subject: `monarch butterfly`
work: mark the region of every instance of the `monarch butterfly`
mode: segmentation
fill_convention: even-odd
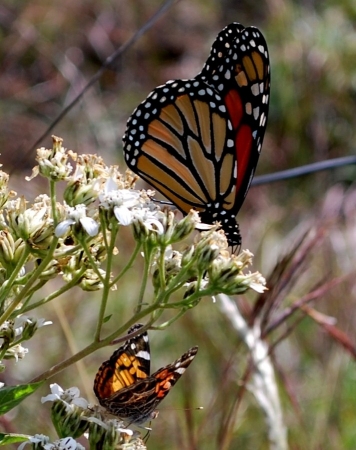
[[[131,169],[175,204],[177,208],[186,214],[193,208],[199,212],[202,221],[210,224],[219,220],[226,235],[229,245],[236,248],[242,243],[236,216],[244,200],[253,177],[261,149],[267,121],[270,85],[270,68],[266,40],[256,27],[245,27],[238,23],[231,23],[219,33],[212,47],[210,55],[201,72],[194,79],[169,81],[153,90],[148,96],[134,111],[127,123],[127,127],[123,138],[125,159]]]

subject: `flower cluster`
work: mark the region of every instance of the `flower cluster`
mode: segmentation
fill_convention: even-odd
[[[122,423],[114,419],[108,419],[105,412],[96,407],[90,407],[88,403],[85,399],[80,397],[80,392],[78,388],[74,387],[64,390],[57,384],[50,385],[51,393],[45,397],[42,397],[42,404],[49,401],[53,402],[52,409],[52,420],[57,432],[59,439],[50,443],[50,437],[43,435],[28,436],[28,440],[19,446],[19,450],[21,450],[28,444],[34,444],[36,449],[51,450],[84,450],[84,447],[75,440],[83,435],[89,442],[90,449],[103,448],[112,449],[141,450],[145,450],[146,446],[136,433],[129,429],[123,427]]]
[[[7,189],[8,178],[0,173],[0,361],[5,358],[21,359],[28,352],[20,343],[33,337],[37,329],[51,322],[27,316],[29,312],[66,293],[75,286],[87,291],[101,291],[102,295],[97,313],[98,317],[94,341],[87,347],[89,353],[109,343],[122,334],[125,324],[118,324],[108,337],[103,337],[102,328],[107,319],[107,307],[109,295],[137,258],[143,257],[144,266],[138,298],[132,308],[135,312],[129,323],[136,322],[146,316],[153,325],[164,311],[170,310],[167,325],[198,304],[203,297],[214,297],[222,293],[230,295],[242,293],[250,289],[260,292],[265,290],[265,279],[258,273],[245,272],[252,262],[252,254],[246,250],[237,255],[231,255],[224,232],[218,229],[220,224],[209,225],[201,223],[199,214],[192,209],[183,219],[178,219],[173,209],[151,200],[155,192],[135,189],[136,177],[129,170],[122,174],[116,166],[106,166],[102,158],[95,155],[79,155],[64,148],[60,138],[53,137],[53,149],[38,149],[37,165],[28,181],[40,175],[48,179],[49,195],[40,195],[31,203]],[[85,434],[89,438],[90,448],[109,448],[123,444],[128,448],[145,448],[136,437],[119,422],[107,420],[102,411],[88,407],[87,402],[79,397],[79,391],[75,389],[63,390],[56,385],[51,385],[52,393],[42,400],[53,401],[52,418],[59,440],[51,443],[48,437],[37,434],[29,439],[35,448],[54,449],[82,449],[75,439]],[[120,237],[121,227],[130,227],[135,248],[132,256],[119,274],[115,273],[114,261],[123,243]],[[45,379],[83,357],[82,352],[59,364],[53,369],[37,377],[36,381]],[[33,295],[53,279],[60,276],[65,283],[56,283],[54,289],[47,289],[47,295],[37,297]],[[57,183],[65,184],[60,190],[64,195],[60,201]],[[148,284],[152,280],[153,292]],[[103,446],[103,441],[111,443]]]
[[[102,289],[107,282],[114,288],[115,280],[107,263],[117,252],[115,242],[121,226],[132,226],[133,235],[149,266],[154,267],[153,278],[156,293],[161,293],[159,304],[167,305],[169,299],[163,294],[170,283],[170,293],[184,286],[187,292],[182,294],[185,302],[189,296],[193,303],[203,295],[215,295],[219,293],[238,294],[251,288],[261,292],[264,288],[264,280],[258,273],[245,275],[242,270],[251,263],[244,253],[236,256],[230,254],[224,233],[218,230],[218,225],[201,224],[199,214],[193,210],[181,220],[177,220],[173,211],[163,209],[151,199],[153,191],[138,191],[134,189],[135,177],[128,171],[122,176],[116,166],[108,167],[101,158],[94,155],[78,155],[63,148],[61,139],[53,137],[53,149],[47,150],[42,148],[38,151],[37,160],[39,164],[34,170],[31,179],[38,174],[47,177],[50,183],[51,196],[42,195],[36,198],[31,206],[22,196],[5,202],[0,212],[0,277],[2,284],[0,291],[0,305],[7,319],[17,310],[22,313],[32,309],[23,294],[39,279],[44,283],[59,275],[66,281],[68,289],[76,285],[87,291]],[[185,245],[182,250],[174,250],[170,257],[171,246],[189,238],[196,228],[208,230],[201,233],[194,243]],[[60,180],[66,183],[63,203],[58,202],[55,187]],[[28,268],[28,262],[33,262],[33,271],[25,273],[24,267]],[[4,198],[8,198],[6,189],[2,189]],[[74,172],[69,157],[76,165]],[[50,299],[55,298],[56,294],[51,294]],[[50,300],[44,299],[42,304]]]
[[[20,315],[14,320],[7,320],[0,325],[0,361],[3,359],[14,359],[17,361],[24,358],[28,352],[27,348],[23,347],[21,343],[32,338],[38,329],[44,326],[52,324],[52,322],[44,319],[37,319],[24,315]]]

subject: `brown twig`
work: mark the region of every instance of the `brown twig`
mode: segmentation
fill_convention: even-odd
[[[135,44],[144,33],[150,29],[153,25],[171,6],[176,0],[166,0],[151,18],[127,41],[107,58],[101,67],[81,91],[62,111],[30,148],[25,153],[19,152],[23,157],[25,159],[37,148],[44,138],[48,136],[53,129],[79,101],[85,94],[102,76],[106,70],[110,68],[113,69],[114,65],[122,54]]]

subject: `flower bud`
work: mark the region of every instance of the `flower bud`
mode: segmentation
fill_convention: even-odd
[[[138,242],[142,243],[146,242],[149,233],[148,230],[143,223],[139,220],[134,220],[132,224],[133,232],[134,239]]]
[[[200,218],[197,212],[193,210],[191,210],[188,215],[183,218],[183,219],[176,223],[170,241],[171,243],[178,242],[182,240],[192,233],[198,223],[200,223]]]
[[[0,208],[2,208],[5,204],[12,193],[8,191],[8,187],[9,175],[6,173],[0,170]]]
[[[73,206],[80,204],[88,205],[92,203],[96,200],[98,196],[98,192],[96,188],[97,183],[95,179],[88,182],[80,179],[76,179],[68,183],[63,195],[64,199],[68,205]]]
[[[215,245],[210,245],[209,244],[202,246],[198,252],[198,247],[197,250],[197,267],[202,271],[207,270],[207,269],[212,262],[219,256],[220,251],[219,247]]]
[[[74,405],[67,405],[60,400],[58,400],[53,403],[51,410],[51,415],[52,421],[56,429],[57,433],[60,438],[64,438],[68,436],[75,438],[82,436],[87,429],[89,424],[88,424],[87,420],[83,419],[83,409]]]
[[[102,448],[101,443],[103,442],[105,435],[106,430],[105,428],[95,421],[90,421],[89,424],[89,445],[90,449],[95,448]]]
[[[9,264],[7,263],[12,263],[14,258],[15,247],[15,243],[13,238],[10,232],[6,230],[1,230],[0,233],[0,263],[5,267]]]
[[[68,155],[65,148],[62,145],[63,139],[53,136],[52,135],[53,145],[52,149],[46,149],[43,147],[37,150],[37,155],[36,160],[38,161],[39,165],[37,170],[41,175],[54,181],[65,180],[69,176],[72,171],[72,166],[68,162]]]
[[[101,279],[99,277],[96,272],[91,269],[87,269],[81,279],[79,285],[84,291],[95,291],[103,288],[103,284]],[[103,278],[105,277],[105,271],[101,269],[99,269],[100,273],[101,273]]]

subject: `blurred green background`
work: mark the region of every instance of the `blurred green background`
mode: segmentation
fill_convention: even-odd
[[[224,0],[181,0],[165,13],[141,39],[122,56],[115,71],[108,69],[100,80],[54,129],[53,133],[63,138],[65,146],[79,153],[98,153],[110,164],[119,164],[124,169],[121,138],[129,115],[152,89],[170,79],[194,77],[200,70],[220,29],[232,21],[259,27],[266,38],[270,51],[272,78],[269,122],[257,174],[264,174],[330,158],[355,154],[356,131],[356,4],[354,0],[304,1],[272,0],[260,2]],[[34,155],[27,151],[67,104],[75,97],[101,66],[105,59],[150,18],[161,3],[157,1],[131,0],[84,0],[53,2],[35,0],[31,2],[3,0],[0,6],[0,147],[3,170],[12,173],[11,188],[31,198],[44,191],[45,185],[39,178],[30,183],[23,180],[34,165]],[[244,246],[255,254],[254,268],[268,277],[276,263],[290,250],[304,232],[314,230],[325,233],[304,259],[304,265],[276,308],[276,316],[320,282],[343,277],[342,282],[325,293],[314,306],[319,312],[337,318],[337,326],[355,343],[356,316],[355,309],[356,192],[353,185],[356,169],[351,166],[291,180],[252,188],[238,217]],[[162,405],[147,445],[153,449],[268,449],[268,442],[263,415],[251,393],[245,391],[235,415],[230,412],[241,392],[241,380],[248,362],[248,356],[228,321],[211,299],[203,299],[200,305],[164,332],[150,332],[154,370],[172,361],[193,345],[199,345],[199,354],[185,375]],[[305,318],[287,339],[274,349],[274,357],[291,449],[356,449],[356,370],[354,361],[344,349],[310,318]],[[8,384],[24,383],[88,343],[94,331],[99,295],[88,295],[78,290],[68,298],[62,298],[36,312],[38,316],[53,320],[54,325],[41,330],[29,345],[30,353],[19,363],[10,362],[1,378]],[[54,434],[49,418],[49,405],[40,406],[40,397],[50,390],[46,386],[5,417],[0,418],[1,431]],[[87,358],[82,365],[72,367],[50,381],[57,382],[65,388],[76,385],[93,401],[92,384],[99,365],[114,349],[106,348]],[[115,321],[125,321],[131,316],[141,274],[139,263],[113,292],[109,308]],[[124,230],[119,245],[118,267],[124,265],[134,245],[129,232]],[[246,315],[250,313],[255,297],[250,295],[241,301]],[[64,324],[70,327],[75,339],[69,343]],[[282,326],[276,336],[267,336],[272,342],[285,331]],[[41,145],[51,148],[51,140],[48,136]],[[198,406],[205,406],[203,411],[192,410]],[[226,427],[230,416],[234,426]]]

